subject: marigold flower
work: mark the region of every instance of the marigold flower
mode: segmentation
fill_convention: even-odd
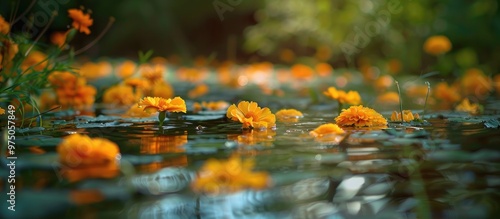
[[[329,124],[325,124],[321,125],[312,131],[309,132],[310,135],[316,137],[323,137],[324,135],[335,134],[344,134],[345,132],[344,130],[337,125],[332,123],[327,123]]]
[[[65,45],[68,32],[69,31],[55,31],[57,32],[53,32],[50,36],[50,40],[53,44],[58,46],[59,47],[63,47]]]
[[[404,110],[402,111],[403,115],[403,121],[406,122],[410,122],[416,119],[418,119],[420,118],[418,113],[413,114],[411,111],[412,110]],[[391,121],[396,122],[401,122],[401,113],[394,110],[391,116]]]
[[[2,69],[4,64],[6,64],[6,66],[9,66],[10,62],[18,52],[19,50],[18,46],[16,43],[9,39],[10,40],[4,40],[0,41],[3,44],[1,48],[0,46],[0,69]]]
[[[234,121],[238,121],[242,123],[244,128],[256,128],[260,129],[265,128],[271,128],[275,125],[276,119],[275,115],[271,113],[270,109],[266,107],[264,108],[259,107],[257,103],[255,102],[241,101],[237,106],[234,104],[229,107],[227,111],[226,116],[230,119]]]
[[[492,82],[491,78],[490,78],[483,73],[480,69],[472,68],[466,71],[464,75],[460,80],[462,89],[465,95],[472,95],[476,97],[483,98],[489,94],[489,92],[493,90]]]
[[[338,90],[334,87],[330,87],[325,91],[323,92],[325,96],[329,97],[335,100],[339,101],[339,103],[344,104],[356,105],[361,103],[361,98],[358,92],[354,91],[350,91],[346,93],[346,92],[342,90]]]
[[[206,102],[208,101],[202,101],[201,103],[195,102],[193,105],[194,111],[199,111],[203,110],[214,111],[225,110],[229,107],[229,103],[225,101],[212,101]]]
[[[308,80],[313,78],[314,74],[314,72],[312,68],[306,65],[302,64],[296,64],[292,66],[290,71],[291,71],[292,76],[296,79],[303,80]]]
[[[348,126],[363,127],[365,126],[370,127],[384,126],[387,124],[387,120],[380,114],[374,110],[370,108],[361,106],[352,106],[347,109],[343,109],[339,116],[335,118],[337,124],[342,127]]]
[[[176,97],[172,99],[167,99],[159,97],[145,97],[139,101],[138,105],[142,108],[147,112],[162,112],[166,111],[171,112],[182,112],[186,113],[186,106],[185,101],[181,98],[180,97]]]
[[[85,14],[79,9],[70,9],[68,10],[69,16],[73,21],[72,26],[79,31],[89,35],[91,32],[89,28],[93,23],[93,19],[91,19],[89,14]]]
[[[108,63],[110,62],[102,61],[97,63],[91,62],[87,62],[82,65],[79,69],[79,71],[80,75],[89,80],[93,80],[104,77],[110,74],[112,70],[112,65]]]
[[[133,88],[129,86],[125,85],[116,85],[109,88],[104,92],[103,97],[103,102],[106,103],[120,105],[131,105],[140,99],[141,95],[140,92],[134,92]]]
[[[392,105],[399,104],[399,94],[396,92],[387,92],[383,94],[378,96],[376,102],[380,104],[385,104]]]
[[[122,63],[116,68],[116,75],[122,79],[127,78],[131,76],[135,73],[136,67],[136,66],[135,62],[128,60],[127,60]]]
[[[151,84],[153,84],[163,79],[163,75],[165,71],[166,71],[165,66],[159,65],[158,64],[154,65],[145,64],[145,65],[140,66],[139,70],[141,74],[142,77],[150,81]]]
[[[449,39],[445,36],[441,35],[440,35],[430,37],[425,41],[424,46],[424,51],[432,55],[440,55],[445,53],[451,50],[452,45]]]
[[[0,115],[6,114],[5,113],[5,109],[4,109],[0,107]]]
[[[275,115],[278,121],[283,122],[297,122],[299,118],[302,118],[303,116],[302,112],[299,111],[295,109],[283,109],[281,110],[277,111]]]
[[[316,71],[320,77],[326,77],[332,74],[333,70],[333,68],[330,64],[326,63],[318,63],[315,67]]]
[[[57,97],[57,101],[61,104],[63,108],[73,107],[77,109],[81,109],[86,108],[92,106],[95,100],[96,90],[93,86],[87,85],[85,79],[74,74],[70,72],[63,72],[55,71],[49,75],[48,79],[51,84],[56,90]]]
[[[194,88],[188,92],[188,97],[191,98],[196,98],[204,95],[208,93],[209,92],[209,88],[208,85],[204,84],[199,84],[201,85],[198,85]]]
[[[57,153],[58,151],[60,162],[70,167],[77,167],[95,165],[101,165],[116,161],[118,157],[119,153],[119,149],[117,145],[113,142],[103,138],[90,138],[88,135],[74,134],[66,137],[64,139],[57,147]]]
[[[481,108],[479,104],[472,104],[469,100],[468,98],[464,98],[461,103],[455,107],[455,110],[458,111],[463,112],[467,112],[473,115],[479,114],[480,112],[480,108]]]
[[[241,160],[241,158],[233,155],[227,161],[223,161],[212,159],[207,160],[198,172],[196,178],[191,185],[193,190],[198,193],[215,194],[233,193],[245,189],[264,189],[270,184],[270,176],[265,172],[253,172],[252,170],[254,166],[254,161],[249,159],[245,160]]]
[[[10,32],[10,25],[0,14],[0,33],[6,35]]]

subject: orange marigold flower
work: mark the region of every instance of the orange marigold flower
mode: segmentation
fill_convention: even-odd
[[[142,108],[147,112],[166,112],[164,111],[172,112],[182,112],[186,113],[186,106],[185,102],[182,98],[178,97],[176,97],[172,99],[167,99],[159,97],[145,97],[139,101],[138,105]]]
[[[227,161],[223,161],[212,159],[207,160],[198,172],[197,176],[191,185],[194,191],[200,193],[215,194],[233,193],[245,189],[265,189],[270,183],[270,176],[265,172],[253,172],[252,170],[254,166],[254,161],[250,159],[244,160],[237,156],[232,155]]]
[[[133,88],[129,86],[125,85],[116,85],[109,88],[104,92],[103,97],[103,102],[106,103],[121,105],[131,105],[139,100],[141,96],[140,92],[134,92]]]
[[[295,79],[304,80],[308,80],[313,78],[314,74],[314,72],[312,68],[306,65],[302,64],[296,64],[292,66],[291,70],[290,70],[292,75]]]
[[[346,92],[342,90],[338,90],[334,87],[330,87],[327,89],[328,90],[323,92],[325,96],[329,97],[340,102],[342,104],[347,103],[345,104],[356,105],[361,103],[361,98],[358,92],[354,91],[350,91],[346,93]]]
[[[481,108],[479,104],[472,104],[469,100],[468,98],[464,98],[461,103],[455,107],[455,110],[458,111],[463,112],[467,112],[474,115],[479,114]]]
[[[210,101],[208,102],[204,101],[200,102],[202,103],[195,102],[193,106],[194,110],[194,111],[198,111],[205,110],[212,111],[225,110],[229,107],[229,103],[225,101]]]
[[[64,139],[57,147],[57,151],[59,155],[59,160],[64,164],[70,167],[74,167],[94,165],[101,165],[116,161],[118,157],[119,153],[119,149],[117,145],[113,142],[103,138],[90,138],[88,135],[74,134],[64,138]]]
[[[333,70],[333,68],[330,64],[326,63],[318,63],[315,67],[316,71],[320,77],[326,77],[332,74]]]
[[[194,88],[188,92],[188,97],[191,98],[196,98],[204,95],[208,93],[209,92],[209,88],[208,85],[204,84],[199,84],[201,85],[198,85]]]
[[[489,92],[493,90],[492,82],[491,78],[490,78],[483,73],[484,72],[479,69],[475,68],[471,68],[466,71],[464,75],[460,80],[462,89],[465,95],[474,95],[472,96],[483,98],[489,94]]]
[[[106,61],[102,61],[97,63],[91,62],[87,62],[82,65],[79,69],[79,71],[80,75],[89,80],[93,80],[104,77],[110,74],[112,70],[112,66]]]
[[[348,126],[363,127],[365,126],[370,127],[384,126],[387,124],[387,120],[380,114],[374,110],[370,108],[361,106],[352,106],[347,109],[343,109],[341,113],[335,120],[338,125],[342,127]]]
[[[50,35],[50,39],[53,44],[58,46],[59,47],[63,47],[65,45],[66,41],[67,35],[69,31],[56,31],[58,32],[54,32]]]
[[[399,103],[399,94],[396,92],[387,92],[383,94],[378,96],[376,102],[380,104],[383,104],[394,105]]]
[[[122,63],[116,68],[116,72],[117,76],[123,79],[131,76],[135,73],[136,67],[136,66],[135,62],[128,60],[127,60]]]
[[[329,124],[325,124],[321,125],[309,133],[311,136],[318,137],[323,137],[324,135],[335,134],[344,134],[345,132],[344,130],[337,125],[332,123],[327,123]]]
[[[440,55],[445,53],[451,50],[452,45],[449,39],[445,36],[441,35],[440,35],[430,37],[425,41],[424,46],[424,51],[432,55]]]
[[[257,103],[255,102],[241,101],[237,106],[234,104],[229,107],[227,111],[226,116],[230,119],[234,121],[238,121],[243,124],[243,128],[260,128],[258,129],[266,128],[270,128],[274,127],[276,120],[275,115],[271,113],[270,109],[266,107],[264,108],[259,107]]]
[[[5,109],[4,109],[0,107],[0,115],[6,114],[5,113]]]
[[[51,84],[56,90],[57,97],[57,101],[61,104],[63,108],[73,107],[77,109],[81,109],[91,107],[95,100],[96,90],[93,86],[87,85],[85,79],[74,74],[70,72],[63,72],[55,71],[49,75],[48,79]]]
[[[403,115],[403,121],[405,122],[409,122],[420,118],[418,113],[413,114],[411,111],[412,110],[404,110],[402,111]],[[391,116],[391,121],[396,122],[401,122],[401,113],[394,110]]]
[[[166,71],[165,66],[156,64],[157,65],[152,65],[147,64],[140,66],[139,70],[141,74],[142,77],[150,81],[151,84],[153,84],[163,79],[163,75],[165,71]]]
[[[4,64],[8,64],[5,66],[9,66],[10,62],[18,52],[19,50],[18,45],[12,41],[10,40],[2,40],[4,41],[0,41],[3,45],[0,48],[0,69],[2,69]]]
[[[6,35],[10,32],[10,25],[0,14],[0,33]]]
[[[89,14],[85,14],[79,9],[68,9],[69,17],[74,20],[73,21],[72,26],[79,31],[89,35],[91,32],[89,28],[93,23],[93,19],[91,19]]]
[[[302,112],[299,111],[295,109],[283,109],[281,110],[277,111],[275,115],[278,121],[283,122],[297,122],[299,118],[302,118],[303,116]]]

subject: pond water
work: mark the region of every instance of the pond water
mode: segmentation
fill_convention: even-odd
[[[314,105],[303,110],[305,115],[298,122],[278,123],[275,130],[259,131],[241,130],[241,124],[228,121],[224,112],[207,112],[169,115],[162,131],[158,130],[156,117],[137,119],[115,117],[112,110],[104,109],[96,111],[97,116],[62,117],[56,114],[44,120],[44,130],[34,129],[18,130],[17,147],[16,218],[23,218],[489,218],[500,213],[500,158],[498,116],[471,117],[466,114],[447,112],[433,112],[423,115],[427,123],[415,124],[390,123],[387,129],[348,129],[345,137],[317,139],[310,136],[309,131],[324,123],[332,122],[336,115],[330,106]],[[236,193],[215,195],[198,195],[189,187],[198,169],[210,158],[226,159],[232,154],[255,159],[255,170],[269,172],[273,184],[265,190],[244,190]],[[59,164],[55,146],[61,141],[61,137],[73,133],[84,133],[94,137],[103,137],[119,144],[121,156],[118,174],[107,179],[97,179],[88,176],[106,176],[106,169],[76,173],[65,172],[64,165]],[[500,108],[496,102],[491,102],[484,111],[493,115]],[[3,218],[10,218],[12,214],[6,211],[7,203],[2,203]],[[2,172],[2,178],[6,180],[7,172]],[[382,112],[385,117],[390,117],[389,112]]]

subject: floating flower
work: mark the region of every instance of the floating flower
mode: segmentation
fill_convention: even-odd
[[[186,106],[185,101],[181,98],[180,97],[176,97],[172,99],[167,99],[159,97],[145,97],[139,101],[138,105],[142,108],[147,112],[159,112],[158,118],[159,120],[159,125],[162,130],[162,125],[164,121],[166,116],[166,112],[181,112],[186,113]]]
[[[193,106],[195,112],[203,110],[214,111],[225,110],[229,107],[229,103],[225,101],[211,101],[207,102],[205,101],[200,102],[202,103],[195,102]]]
[[[433,36],[427,39],[424,44],[424,51],[432,55],[440,55],[445,53],[451,50],[452,45],[449,39],[445,36],[441,35],[436,35],[438,36]]]
[[[461,83],[461,87],[465,95],[471,95],[479,98],[483,98],[489,94],[493,89],[492,82],[491,78],[490,78],[483,73],[480,69],[472,68],[466,71],[464,75],[461,79],[460,81]]]
[[[196,178],[191,185],[194,191],[199,193],[214,194],[212,195],[236,192],[245,189],[264,189],[270,184],[270,176],[265,172],[253,172],[252,170],[254,166],[254,161],[249,159],[245,160],[241,160],[241,158],[233,155],[227,161],[223,161],[212,159],[207,160],[198,172]]]
[[[111,87],[106,90],[105,91],[103,95],[103,101],[104,103],[120,105],[127,105],[125,106],[131,105],[139,100],[141,96],[140,92],[134,92],[133,88],[131,86],[123,85],[116,85]]]
[[[302,64],[296,64],[292,66],[290,70],[292,75],[295,79],[304,80],[309,80],[313,78],[314,74],[314,72],[312,68],[306,65]]]
[[[91,19],[89,14],[85,14],[79,9],[70,9],[68,10],[69,16],[73,21],[72,26],[79,31],[89,35],[91,32],[89,28],[93,23],[93,19]]]
[[[383,94],[378,96],[376,101],[378,104],[382,104],[393,105],[399,104],[399,94],[396,92],[387,92]]]
[[[461,103],[455,107],[455,110],[458,111],[463,112],[467,112],[474,115],[480,113],[480,110],[481,108],[479,104],[474,104],[470,103],[469,99],[468,98],[464,98]]]
[[[6,35],[10,32],[10,25],[0,14],[0,33]]]
[[[420,117],[418,113],[413,114],[411,111],[412,110],[404,110],[402,111],[403,117],[403,121],[406,122],[411,122],[411,121],[420,119]],[[396,122],[401,122],[401,113],[394,110],[391,116],[391,121]]]
[[[325,90],[324,95],[333,99],[339,101],[339,103],[344,104],[356,105],[361,103],[361,98],[358,92],[354,91],[350,91],[346,93],[346,92],[342,90],[338,90],[334,87],[329,87],[326,92]]]
[[[135,73],[136,67],[136,66],[135,62],[128,60],[127,60],[122,63],[116,68],[116,75],[121,78],[123,79],[127,78],[131,76]]]
[[[260,129],[265,128],[270,128],[274,127],[276,120],[275,115],[271,113],[270,109],[266,107],[264,108],[259,107],[257,103],[255,102],[241,101],[237,106],[234,104],[229,107],[227,111],[226,116],[230,119],[234,121],[238,121],[243,124],[243,128],[256,128]]]
[[[167,98],[172,98],[174,95],[174,91],[173,87],[169,84],[165,82],[161,81],[160,81],[156,83],[155,83],[152,88],[151,95],[153,96]]]
[[[201,85],[198,85],[194,88],[188,92],[188,97],[191,98],[196,98],[204,95],[208,93],[209,92],[209,88],[208,85],[204,84],[199,84]]]
[[[57,147],[57,151],[59,155],[59,159],[61,163],[70,167],[76,167],[96,165],[102,165],[107,164],[112,162],[116,162],[119,155],[119,149],[117,145],[113,142],[103,138],[90,138],[88,135],[74,134],[66,137],[63,140]]]
[[[337,124],[342,127],[348,126],[363,127],[368,126],[366,127],[371,127],[384,126],[387,124],[387,120],[380,114],[374,110],[370,108],[361,106],[351,106],[350,108],[342,110],[341,114],[335,119]]]
[[[280,110],[275,114],[278,121],[283,122],[297,122],[299,118],[302,118],[303,116],[302,112],[299,111],[295,109],[284,109]]]
[[[332,123],[327,123],[329,124],[325,124],[321,125],[312,131],[309,132],[310,135],[316,137],[323,137],[324,135],[337,134],[337,135],[346,133],[345,132],[345,131],[337,125]]]

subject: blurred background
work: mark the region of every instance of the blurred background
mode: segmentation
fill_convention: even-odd
[[[41,39],[41,43],[48,43],[50,34],[56,31],[66,30],[71,21],[67,16],[67,9],[83,7],[90,12],[94,22],[90,35],[79,34],[72,43],[75,48],[83,47],[99,35],[112,17],[116,20],[98,43],[84,54],[91,59],[101,57],[137,59],[138,51],[154,50],[154,55],[179,60],[188,65],[199,57],[203,57],[221,61],[232,60],[241,63],[268,61],[278,64],[283,64],[327,62],[335,68],[358,67],[365,65],[382,66],[392,65],[409,74],[420,74],[436,70],[445,76],[459,75],[462,69],[473,67],[481,68],[489,75],[498,74],[500,70],[500,16],[498,0],[425,0],[417,1],[395,0],[354,0],[322,0],[306,1],[292,0],[197,0],[185,1],[163,0],[133,0],[111,1],[85,0],[72,1],[66,0],[47,0],[31,1],[1,0],[0,14],[8,20],[23,15],[13,26],[13,34],[20,30],[26,32],[26,23],[31,20],[41,33],[44,22],[48,23],[49,11],[58,10],[58,15]],[[424,41],[432,35],[446,35],[452,43],[452,50],[445,55],[437,57],[426,54],[422,48]]]

